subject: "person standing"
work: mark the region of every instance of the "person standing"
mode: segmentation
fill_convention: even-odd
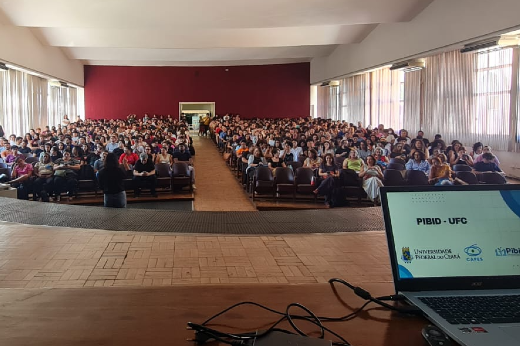
[[[98,174],[98,179],[100,188],[103,189],[104,195],[104,207],[125,208],[127,203],[126,193],[124,187],[124,180],[126,176],[125,170],[121,169],[116,155],[113,153],[107,153],[103,167]]]

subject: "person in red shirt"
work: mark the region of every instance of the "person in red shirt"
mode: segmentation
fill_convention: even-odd
[[[125,147],[125,152],[121,155],[119,159],[119,163],[124,165],[124,166],[127,171],[132,170],[136,163],[139,159],[139,156],[135,153],[133,153],[131,147]]]

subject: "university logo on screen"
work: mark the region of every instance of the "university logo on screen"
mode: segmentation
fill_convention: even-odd
[[[413,259],[418,260],[455,260],[461,258],[459,253],[455,253],[452,249],[448,248],[436,249],[413,249],[413,253],[409,247],[402,247],[402,258],[405,263],[411,263]]]

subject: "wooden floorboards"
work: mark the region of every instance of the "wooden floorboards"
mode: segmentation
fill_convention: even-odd
[[[391,282],[391,274],[384,232],[369,232],[330,234],[306,234],[267,236],[223,236],[156,233],[123,232],[28,225],[0,222],[0,288],[76,287],[153,286],[258,283],[273,283],[292,284],[325,282],[332,277],[341,277],[358,284],[365,282]],[[255,211],[254,206],[209,139],[195,137],[194,142],[196,150],[195,165],[196,172],[195,211]]]
[[[65,287],[132,286],[165,286],[185,284],[283,283],[291,284],[324,282],[331,277],[342,277],[354,282],[391,282],[391,274],[385,237],[383,232],[363,232],[359,233],[264,236],[200,236],[90,230],[0,223],[0,288]]]
[[[194,136],[194,146],[196,150],[196,154],[194,157],[194,165],[196,172],[196,182],[197,190],[195,191],[194,210],[197,211],[254,211],[256,210],[240,184],[229,169],[219,153],[211,139]]]

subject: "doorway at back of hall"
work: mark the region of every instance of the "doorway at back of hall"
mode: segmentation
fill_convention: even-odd
[[[215,102],[179,102],[179,120],[185,120],[189,126],[190,132],[195,133],[199,132],[200,125],[200,121],[204,116],[208,115],[212,118],[215,114]]]

